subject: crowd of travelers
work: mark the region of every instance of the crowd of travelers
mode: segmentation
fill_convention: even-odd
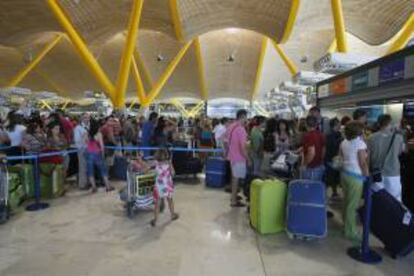
[[[393,121],[391,116],[387,114],[380,115],[374,125],[368,125],[366,110],[356,108],[352,117],[335,118],[329,119],[322,116],[318,107],[313,107],[305,118],[287,120],[276,117],[270,118],[256,116],[248,120],[247,110],[239,110],[235,119],[223,118],[219,119],[202,117],[194,119],[185,119],[167,118],[152,112],[147,119],[143,116],[135,117],[115,113],[105,118],[97,118],[85,113],[78,117],[69,117],[62,110],[58,110],[47,116],[36,112],[26,117],[19,111],[11,111],[5,121],[0,123],[0,144],[29,153],[39,153],[47,151],[66,149],[70,146],[77,148],[79,165],[78,178],[78,187],[96,192],[95,169],[101,173],[107,192],[113,189],[108,178],[108,168],[114,165],[114,157],[119,151],[104,146],[118,146],[165,147],[177,141],[188,141],[190,146],[196,148],[221,148],[225,157],[230,161],[233,179],[231,186],[231,207],[240,207],[245,205],[238,194],[240,181],[246,178],[249,173],[255,176],[264,177],[271,175],[271,161],[280,154],[290,151],[301,156],[299,166],[300,178],[325,182],[332,189],[331,200],[336,201],[342,196],[344,202],[343,215],[345,236],[353,241],[360,238],[357,228],[356,211],[360,204],[365,176],[380,175],[377,185],[381,185],[392,195],[401,202],[401,188],[400,155],[412,144],[413,131],[408,123],[404,120],[399,124]],[[168,179],[160,181],[166,185],[166,195],[171,208],[172,219],[178,219],[178,214],[174,213],[172,198],[172,184],[173,168],[167,163],[168,155],[161,151],[155,154],[160,171],[167,170]],[[199,153],[198,157],[204,162],[208,157],[209,153]],[[143,158],[153,154],[150,150],[142,150]],[[69,165],[65,156],[65,169]],[[158,212],[152,224],[155,225]]]

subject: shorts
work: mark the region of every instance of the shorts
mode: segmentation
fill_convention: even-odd
[[[246,162],[242,161],[240,162],[235,162],[231,164],[231,168],[233,177],[235,178],[242,179],[246,178],[247,170]]]
[[[86,153],[87,171],[87,176],[90,177],[94,177],[94,173],[95,167],[97,168],[100,173],[101,177],[107,177],[108,175],[107,167],[106,167],[102,154],[98,153]]]

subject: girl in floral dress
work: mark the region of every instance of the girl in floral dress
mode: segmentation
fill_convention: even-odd
[[[169,152],[165,149],[161,149],[156,152],[155,156],[156,164],[156,181],[154,189],[154,218],[151,222],[151,226],[155,226],[159,215],[160,201],[161,200],[167,199],[168,204],[171,215],[171,220],[178,220],[179,216],[174,210],[174,204],[173,200],[174,186],[173,180],[174,170],[172,165],[169,159]]]

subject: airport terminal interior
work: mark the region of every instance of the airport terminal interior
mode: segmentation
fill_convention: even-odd
[[[209,276],[234,275],[259,276],[414,275],[414,0],[4,0],[0,0],[0,276],[132,275]]]

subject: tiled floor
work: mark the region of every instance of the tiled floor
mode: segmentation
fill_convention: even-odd
[[[23,212],[15,216],[6,224],[0,226],[0,275],[5,276],[50,276],[116,275],[120,276],[135,275],[153,276],[162,275],[212,275],[216,276],[225,275],[301,275],[314,276],[337,275],[384,275],[403,276],[414,275],[414,254],[404,259],[395,261],[389,258],[382,250],[378,249],[384,256],[384,263],[374,266],[360,264],[347,257],[345,251],[351,244],[341,237],[338,216],[330,222],[328,239],[317,242],[290,241],[285,234],[266,236],[258,236],[250,227],[245,209],[230,209],[228,199],[228,195],[221,191],[205,189],[203,185],[194,185],[182,184],[177,186],[176,197],[177,210],[181,216],[179,220],[171,223],[167,212],[163,214],[159,226],[153,230],[149,225],[152,213],[140,213],[132,220],[125,217],[122,205],[116,193],[107,194],[103,191],[93,195],[76,191],[68,194],[63,198],[51,202],[52,207],[45,211],[34,213]],[[374,240],[374,245],[379,246],[378,242]]]

